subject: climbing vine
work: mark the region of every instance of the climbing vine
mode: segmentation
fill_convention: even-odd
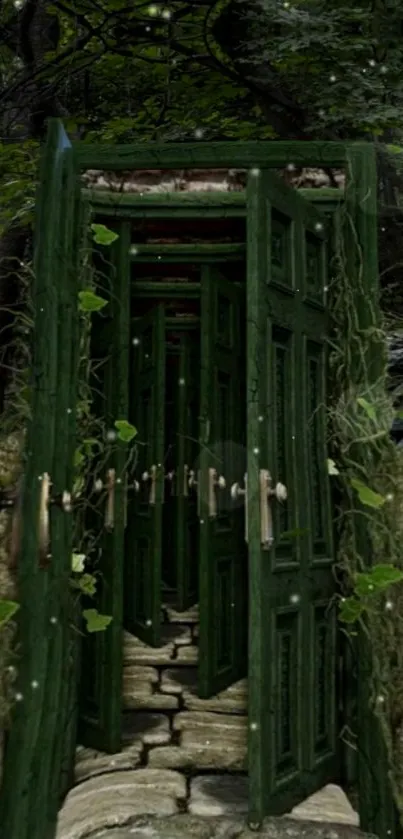
[[[403,822],[403,557],[401,548],[403,533],[403,453],[390,438],[390,429],[396,412],[388,388],[385,324],[380,323],[379,311],[360,287],[362,271],[356,271],[352,282],[342,236],[338,235],[330,292],[333,329],[330,351],[331,398],[328,407],[331,458],[328,462],[328,471],[341,499],[337,511],[337,569],[341,579],[343,593],[339,602],[339,618],[345,629],[352,635],[362,633],[367,640],[371,659],[370,707],[378,719],[386,751],[392,792],[400,817]],[[361,324],[357,303],[360,299],[368,314],[365,329]],[[341,226],[353,226],[345,208],[341,213]],[[374,377],[374,357],[377,373]]]

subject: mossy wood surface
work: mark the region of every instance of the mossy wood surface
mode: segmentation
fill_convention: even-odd
[[[9,839],[53,839],[58,810],[62,737],[66,722],[68,656],[69,652],[69,578],[71,565],[70,516],[55,505],[50,515],[50,536],[48,548],[43,551],[39,542],[38,529],[43,474],[48,473],[52,479],[51,494],[58,494],[71,489],[71,473],[74,438],[77,370],[74,350],[77,319],[77,283],[73,254],[77,180],[71,147],[60,123],[54,121],[50,126],[42,164],[36,223],[35,278],[33,291],[34,329],[32,383],[32,418],[27,431],[25,470],[22,504],[21,548],[19,553],[18,584],[21,607],[18,616],[19,661],[18,665],[17,698],[6,752],[0,807],[1,834]]]

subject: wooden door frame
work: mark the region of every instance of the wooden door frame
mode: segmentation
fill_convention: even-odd
[[[352,253],[349,268],[353,296],[360,328],[364,330],[369,325],[373,311],[378,311],[379,273],[377,239],[377,180],[375,146],[369,143],[355,143],[308,141],[249,141],[235,142],[94,145],[77,142],[72,144],[77,164],[81,172],[88,170],[121,171],[156,168],[164,170],[206,168],[285,168],[290,162],[299,167],[324,167],[343,168],[346,172],[346,185],[344,201],[348,222],[365,257],[365,269],[357,282],[359,268]],[[247,213],[243,193],[218,193],[170,195],[167,203],[167,195],[136,195],[104,193],[94,190],[84,190],[95,212],[128,218],[143,217],[179,217],[186,210],[186,217],[242,217]],[[368,755],[379,753],[381,740],[378,723],[368,706],[368,683],[364,672],[359,672],[359,698],[360,704],[359,737],[361,748],[358,755],[359,790],[362,803],[360,810],[361,826],[369,831],[376,826],[366,822],[364,802],[374,791],[374,781],[368,770]],[[319,196],[319,190],[301,190],[302,196],[314,201],[320,210],[321,200],[329,206],[331,196]],[[371,357],[370,373],[375,381],[377,368],[376,359]],[[389,785],[385,774],[385,799],[391,802]],[[58,123],[64,133],[60,120],[50,120]],[[159,203],[166,204],[159,209]]]

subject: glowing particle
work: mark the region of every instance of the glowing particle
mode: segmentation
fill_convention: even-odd
[[[196,139],[200,139],[203,137],[204,131],[202,128],[197,128],[194,133],[194,135]]]
[[[158,6],[154,5],[150,5],[148,8],[148,12],[150,16],[154,16],[158,15],[159,10]]]
[[[15,695],[15,699],[17,702],[21,702],[23,699],[23,694],[19,692],[18,691]]]
[[[135,337],[134,339],[133,337],[132,343],[134,346],[138,346],[140,343],[140,342],[139,338]]]
[[[57,617],[55,616],[51,616],[50,621],[51,624],[55,625],[57,622]]]
[[[39,684],[37,680],[33,680],[31,683],[31,687],[34,691],[35,690],[39,687]]]
[[[169,9],[165,9],[162,11],[162,15],[163,19],[168,20],[171,18],[171,12]]]
[[[300,595],[298,594],[292,594],[290,597],[290,602],[295,605],[296,603],[297,605],[300,601]]]
[[[107,431],[106,437],[108,441],[114,441],[117,437],[117,432],[113,429],[111,429]]]
[[[252,176],[256,177],[260,175],[260,169],[256,168],[252,168],[250,171]]]
[[[259,454],[259,447],[258,449],[257,447],[253,449],[253,453],[256,455]]]
[[[329,78],[330,82],[332,83],[336,82],[336,77],[333,73]]]
[[[389,611],[393,610],[393,602],[389,600],[385,602],[385,609]]]

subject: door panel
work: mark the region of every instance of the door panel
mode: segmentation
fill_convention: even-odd
[[[191,466],[195,463],[197,456],[198,389],[196,376],[198,372],[199,336],[192,331],[181,335],[179,354],[177,413],[176,470],[175,492],[176,514],[175,524],[176,546],[177,609],[182,612],[197,602],[198,590],[198,567],[199,551],[198,538],[199,524],[197,516],[197,505],[194,493],[189,492],[188,479]]]
[[[138,429],[129,484],[138,481],[139,490],[130,489],[128,495],[127,519],[125,551],[124,628],[148,644],[158,646],[160,642],[161,618],[161,584],[162,520],[164,489],[165,336],[165,310],[163,304],[159,304],[148,314],[136,322],[133,332],[132,347],[132,361],[130,369],[130,422]]]
[[[243,476],[245,469],[244,431],[245,419],[242,410],[242,373],[244,363],[241,338],[241,292],[213,266],[203,266],[201,281],[201,362],[200,447],[197,490],[199,498],[200,542],[199,609],[200,613],[199,664],[199,696],[210,697],[245,675],[247,639],[246,606],[246,569],[243,510],[231,502],[231,485]],[[222,488],[212,483],[211,470],[215,470],[215,481],[221,476],[225,478],[226,487]]]
[[[336,615],[331,598],[335,590],[325,435],[326,320],[325,297],[327,265],[325,221],[310,205],[271,174],[261,171],[258,177],[250,174],[248,191],[247,408],[249,578],[249,723],[250,821],[258,824],[265,815],[284,812],[339,775],[336,729]],[[288,497],[285,503],[269,492],[262,470],[270,470],[272,492],[279,481],[287,486]]]
[[[90,477],[87,489],[89,502],[85,510],[84,531],[89,538],[87,570],[97,576],[96,596],[83,603],[84,608],[97,608],[99,612],[112,617],[111,623],[104,631],[91,634],[84,631],[81,656],[80,705],[78,736],[80,744],[110,753],[120,751],[121,738],[122,632],[122,619],[125,505],[124,492],[124,479],[128,455],[128,444],[108,437],[107,441]],[[108,294],[107,288],[114,287],[105,315],[100,315],[93,327],[91,341],[93,413],[102,420],[107,430],[113,431],[115,421],[128,418],[128,406],[129,285],[129,262],[130,228],[128,223],[122,223],[118,229],[119,237],[111,247],[99,249],[99,261],[94,264],[98,267],[99,293],[105,298]],[[113,518],[107,528],[105,519],[108,502],[106,487],[108,469],[115,469],[115,481],[113,491]],[[94,492],[94,478],[102,481],[104,486],[101,494]],[[111,272],[105,281],[105,271]]]

